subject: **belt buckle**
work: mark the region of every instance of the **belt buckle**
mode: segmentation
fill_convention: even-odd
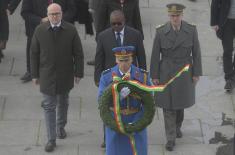
[[[125,114],[127,115],[131,114],[131,113],[130,109],[125,109]]]

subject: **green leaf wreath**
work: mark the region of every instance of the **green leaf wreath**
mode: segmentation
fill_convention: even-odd
[[[140,100],[144,110],[143,116],[137,121],[132,123],[127,124],[123,123],[124,124],[124,128],[126,133],[130,133],[142,131],[145,128],[151,123],[154,117],[155,111],[155,107],[153,95],[149,92],[142,90],[137,87],[126,82],[123,82],[118,85],[118,92],[120,92],[121,88],[126,87],[130,88],[130,96]],[[100,115],[105,125],[109,127],[117,132],[120,132],[110,109],[113,106],[112,85],[111,83],[104,91],[102,95],[99,99],[99,103]]]

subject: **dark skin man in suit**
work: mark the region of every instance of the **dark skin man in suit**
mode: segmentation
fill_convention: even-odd
[[[115,62],[115,58],[112,53],[112,48],[119,46],[133,46],[135,47],[133,63],[134,64],[140,68],[145,69],[146,69],[146,60],[145,51],[143,43],[143,37],[140,31],[137,30],[126,25],[125,24],[125,18],[123,12],[120,10],[116,10],[111,13],[110,18],[110,23],[111,27],[103,31],[98,35],[97,40],[97,44],[95,60],[95,69],[94,78],[96,85],[98,85],[101,74],[103,71],[112,67],[116,64]],[[117,33],[120,33],[121,41],[121,45],[118,45],[117,38]]]

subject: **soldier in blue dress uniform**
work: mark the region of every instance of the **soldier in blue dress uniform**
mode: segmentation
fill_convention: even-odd
[[[147,85],[150,85],[150,79],[147,71],[142,69],[138,68],[132,64],[133,58],[132,58],[134,49],[135,50],[133,46],[125,46],[121,47],[117,47],[113,49],[114,54],[116,58],[117,65],[107,70],[103,71],[100,81],[99,86],[98,95],[98,99],[102,95],[103,91],[113,82],[112,76],[115,75],[119,77],[128,74],[130,80],[135,80]],[[139,120],[143,114],[143,108],[140,100],[134,98],[130,96],[130,89],[127,87],[123,87],[120,92],[120,106],[121,118],[123,123],[132,123]],[[133,153],[130,142],[129,138],[125,135],[117,132],[113,130],[106,126],[105,132],[106,136],[106,155],[132,155]],[[136,145],[137,153],[140,155],[147,155],[147,132],[145,128],[142,131],[134,133],[134,137]]]

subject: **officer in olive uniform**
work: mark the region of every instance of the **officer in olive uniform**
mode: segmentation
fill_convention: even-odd
[[[152,52],[150,70],[150,75],[155,85],[162,84],[166,83],[169,80],[182,68],[187,64],[190,64],[190,68],[188,72],[184,73],[171,84],[166,88],[164,92],[160,92],[156,94],[156,103],[159,107],[163,108],[166,136],[167,140],[166,149],[172,151],[175,145],[175,138],[182,138],[182,133],[180,129],[184,118],[184,109],[192,106],[195,102],[195,86],[199,78],[202,74],[201,57],[200,47],[196,27],[182,20],[184,5],[173,3],[175,4],[169,4],[167,5],[170,21],[156,29],[156,35],[154,41]]]

